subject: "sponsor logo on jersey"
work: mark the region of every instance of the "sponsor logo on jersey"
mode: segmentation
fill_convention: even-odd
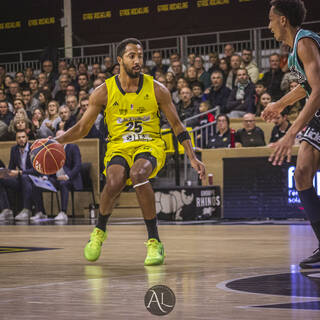
[[[145,113],[146,111],[147,110],[143,107],[138,107],[137,110],[138,113]]]
[[[121,115],[126,115],[128,112],[129,111],[125,108],[121,108],[120,107],[119,112]]]
[[[133,117],[117,118],[117,123],[120,124],[124,122],[135,121],[150,121],[151,118],[150,115],[149,116]]]

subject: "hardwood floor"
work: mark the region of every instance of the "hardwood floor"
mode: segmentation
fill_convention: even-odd
[[[156,319],[145,307],[144,298],[147,290],[154,285],[165,285],[172,289],[176,298],[175,308],[164,318],[171,319],[212,319],[216,320],[269,319],[320,319],[320,269],[306,270],[299,270],[298,265],[299,261],[312,253],[317,246],[310,227],[305,225],[162,225],[158,228],[167,254],[164,266],[144,267],[146,231],[144,225],[108,225],[109,234],[100,258],[96,263],[88,263],[83,256],[83,249],[93,227],[88,225],[46,226],[27,226],[1,225],[0,232],[0,320],[31,319]],[[17,248],[7,247],[54,248],[53,250],[21,251]]]

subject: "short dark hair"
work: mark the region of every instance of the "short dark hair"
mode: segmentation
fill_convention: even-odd
[[[202,91],[204,90],[204,86],[202,82],[198,81],[193,81],[195,82],[192,82],[190,86],[191,86],[191,90],[192,89],[195,87],[200,87]]]
[[[220,74],[223,79],[223,72],[221,70],[217,69],[215,70],[211,73],[211,75],[214,74]],[[223,57],[222,59],[224,59]]]
[[[79,102],[80,104],[80,106],[82,102],[86,100],[89,100],[89,95],[86,95],[82,97]]]
[[[277,56],[280,60],[280,54],[275,52],[271,54],[270,54],[269,58],[273,56]]]
[[[286,17],[289,21],[292,27],[300,27],[302,24],[304,22],[307,10],[306,9],[303,1],[299,0],[271,0],[271,6],[274,6],[275,11],[278,15],[282,15]]]
[[[26,109],[26,107],[25,103],[22,99],[18,98],[14,98],[13,101],[13,102],[18,101],[20,101],[22,104],[24,109]]]
[[[200,58],[201,62],[204,63],[204,59],[199,55],[197,55],[196,54],[195,59],[198,58]]]
[[[265,87],[265,84],[263,80],[261,79],[259,79],[255,84],[255,86],[260,85],[261,85]]]
[[[88,81],[89,79],[88,74],[86,73],[80,73],[78,77],[78,80],[80,76],[85,76]]]
[[[38,79],[36,77],[32,77],[29,79],[29,83],[31,80],[35,80],[38,84],[39,83]]]
[[[222,113],[218,115],[216,119],[217,122],[219,118],[224,117],[226,120],[228,124],[229,127],[230,123],[230,118],[226,115],[228,114],[224,114]]]
[[[130,44],[140,45],[142,48],[142,44],[141,41],[135,38],[128,38],[123,40],[118,44],[117,49],[117,57],[123,57],[123,55],[125,51],[127,45]]]
[[[245,71],[247,75],[249,75],[248,72],[249,71],[245,68],[241,68],[240,66],[239,70],[238,68],[236,72],[238,75],[238,71]]]
[[[0,100],[0,103],[6,103],[6,104],[8,108],[8,101],[6,100]]]
[[[84,65],[86,69],[88,68],[87,64],[84,62],[79,62],[78,65],[78,69],[80,65]]]
[[[180,60],[180,54],[176,51],[175,51],[171,53],[170,56],[171,57],[173,55],[177,55]]]
[[[16,131],[16,136],[18,133],[22,133],[22,132],[26,134],[27,138],[28,136],[27,131],[24,129],[19,129],[17,130]]]

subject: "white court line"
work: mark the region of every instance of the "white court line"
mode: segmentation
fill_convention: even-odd
[[[265,308],[265,306],[275,306],[281,304],[295,304],[302,303],[315,302],[319,302],[319,300],[315,300],[303,301],[295,300],[297,301],[293,301],[278,303],[273,303],[254,305],[240,306],[236,306],[236,308],[245,309],[253,309],[251,308],[259,309],[259,308],[267,310],[275,309],[280,311],[281,310],[299,310],[310,311],[314,311],[319,312],[319,310],[307,309],[281,308],[273,307],[275,308],[269,308],[271,307]],[[314,296],[313,299],[315,299]]]

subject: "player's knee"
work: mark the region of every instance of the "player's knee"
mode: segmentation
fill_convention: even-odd
[[[146,169],[144,168],[132,168],[130,171],[130,177],[132,181],[134,184],[143,182],[144,181],[148,178],[148,173]]]
[[[108,176],[106,186],[109,193],[119,193],[123,188],[125,184],[126,178],[121,176],[111,175],[113,176]]]
[[[312,182],[313,178],[313,174],[311,168],[307,166],[297,166],[294,174],[296,186],[298,189],[302,189],[309,186]]]

